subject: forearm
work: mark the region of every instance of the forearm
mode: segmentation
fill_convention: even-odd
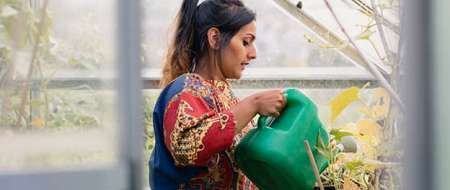
[[[242,129],[248,125],[248,124],[254,117],[257,113],[257,98],[254,96],[250,96],[240,101],[240,103],[231,108],[231,112],[233,113],[236,124],[235,129],[235,134],[239,133]]]

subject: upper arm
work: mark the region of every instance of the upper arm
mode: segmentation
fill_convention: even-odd
[[[181,92],[167,106],[164,118],[164,136],[166,146],[171,153],[175,161],[176,165],[206,165],[209,160],[216,154],[230,147],[232,143],[234,135],[235,125],[234,117],[232,113],[228,111],[222,112],[217,112],[209,107],[205,100],[201,97],[188,92]]]

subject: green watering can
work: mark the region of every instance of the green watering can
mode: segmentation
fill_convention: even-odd
[[[308,140],[312,150],[319,172],[322,172],[328,165],[328,161],[315,149],[318,134],[327,145],[330,137],[319,120],[315,104],[301,92],[295,89],[286,89],[285,94],[287,101],[286,105],[280,116],[273,120],[269,117],[262,116],[259,118],[257,128],[250,131],[241,141],[237,146],[235,150],[235,158],[239,167],[252,182],[261,190],[312,190],[316,181],[304,144],[304,140]]]

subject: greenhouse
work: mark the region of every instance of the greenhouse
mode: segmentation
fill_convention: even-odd
[[[450,185],[447,179],[450,168],[448,143],[450,106],[449,67],[450,25],[448,21],[450,2],[443,0],[218,0],[133,0],[127,1],[91,0],[0,0],[0,190],[36,189],[40,190],[103,189],[113,190],[188,189],[341,189],[348,190],[445,189]]]

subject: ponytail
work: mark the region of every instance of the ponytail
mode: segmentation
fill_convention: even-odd
[[[177,15],[176,22],[175,35],[169,45],[164,62],[164,65],[162,71],[162,78],[160,82],[160,86],[163,87],[179,76],[183,74],[188,72],[193,58],[194,23],[195,12],[197,8],[198,0],[183,0],[181,8]]]

